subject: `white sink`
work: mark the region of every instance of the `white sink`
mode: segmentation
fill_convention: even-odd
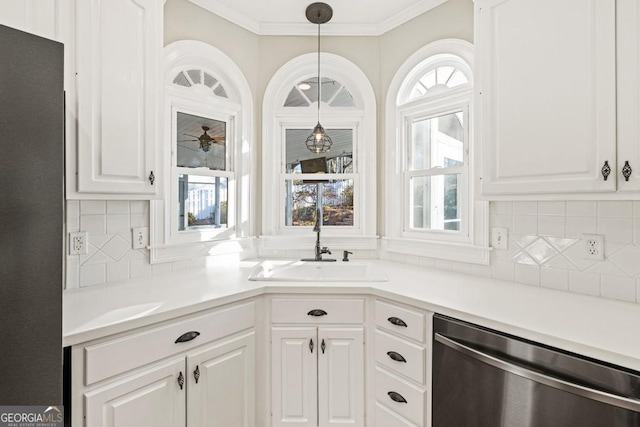
[[[356,261],[344,262],[282,261],[264,261],[257,265],[249,276],[249,280],[258,281],[287,281],[310,282],[381,282],[388,281],[386,274],[375,265],[360,263]]]

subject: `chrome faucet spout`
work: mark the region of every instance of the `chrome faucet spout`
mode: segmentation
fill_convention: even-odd
[[[320,208],[318,208],[316,212],[316,220],[314,225],[313,232],[320,233],[321,229],[322,216],[322,212]]]

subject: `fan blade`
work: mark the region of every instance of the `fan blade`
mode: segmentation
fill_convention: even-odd
[[[184,134],[184,135],[192,137],[197,139],[201,137],[199,136],[188,134]]]

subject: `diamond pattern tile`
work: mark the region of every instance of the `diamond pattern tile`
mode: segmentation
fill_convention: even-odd
[[[609,257],[609,260],[629,276],[635,276],[640,274],[640,248],[634,245],[628,245]]]
[[[105,244],[100,250],[103,252],[115,261],[119,261],[130,249],[130,244],[126,241],[120,237],[116,235]]]

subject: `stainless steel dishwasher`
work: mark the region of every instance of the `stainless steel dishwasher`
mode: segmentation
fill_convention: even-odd
[[[632,371],[440,315],[434,315],[433,341],[433,412],[432,427],[640,427],[640,373]]]

